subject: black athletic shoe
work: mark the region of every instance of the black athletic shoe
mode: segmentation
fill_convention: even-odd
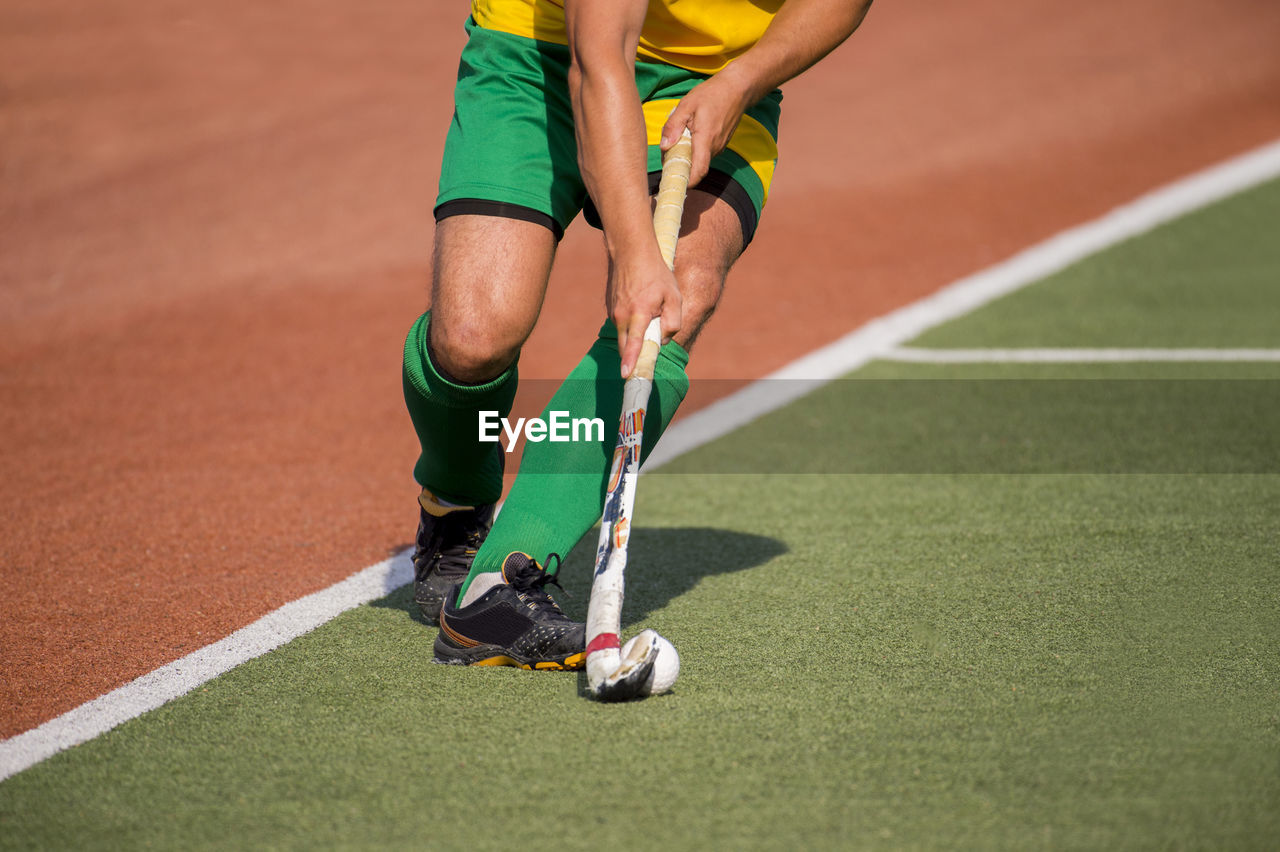
[[[515,552],[507,556],[502,569],[503,583],[493,587],[468,606],[458,608],[452,596],[446,601],[440,616],[440,632],[433,647],[436,662],[464,665],[496,665],[535,669],[569,670],[582,668],[585,660],[585,625],[569,619],[545,590],[546,583],[554,582],[554,574],[547,572],[525,553]]]
[[[431,624],[437,624],[444,598],[454,586],[466,578],[475,555],[491,527],[494,504],[471,507],[446,508],[435,503],[429,492],[424,491],[420,501],[420,521],[412,560],[415,570],[414,598],[424,618]]]

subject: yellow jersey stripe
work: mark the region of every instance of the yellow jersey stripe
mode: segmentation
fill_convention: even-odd
[[[657,0],[650,3],[638,49],[639,57],[663,62],[700,73],[714,74],[754,45],[764,32],[784,0]],[[472,0],[472,16],[481,27],[558,44],[567,44],[562,0]]]

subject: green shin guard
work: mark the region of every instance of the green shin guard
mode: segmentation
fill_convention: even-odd
[[[600,519],[622,406],[623,381],[619,378],[620,360],[614,327],[608,322],[588,352],[561,385],[541,416],[549,423],[553,412],[567,412],[570,418],[598,418],[604,422],[603,439],[526,442],[519,475],[489,535],[477,554],[458,601],[477,575],[500,570],[504,559],[512,551],[523,551],[543,563],[550,552],[566,555],[584,534]],[[657,360],[654,383],[645,420],[642,459],[650,453],[686,395],[690,383],[685,371],[689,356],[683,348],[673,342],[662,347]]]
[[[426,312],[413,324],[406,339],[403,366],[403,387],[406,404],[421,446],[421,453],[414,469],[414,479],[438,498],[454,503],[472,505],[493,503],[500,499],[503,487],[501,450],[498,444],[477,442],[478,413],[483,410],[499,411],[499,417],[506,417],[511,411],[518,381],[515,365],[495,379],[482,385],[463,385],[448,379],[432,364],[427,345],[430,312]]]

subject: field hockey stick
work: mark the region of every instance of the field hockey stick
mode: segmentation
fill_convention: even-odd
[[[626,700],[640,696],[654,669],[659,647],[657,633],[646,631],[633,642],[625,659],[621,653],[620,632],[629,536],[640,464],[644,421],[661,340],[660,320],[654,317],[647,326],[638,362],[624,386],[622,411],[602,518],[586,625],[586,668],[590,693],[604,701]],[[691,135],[687,128],[674,146],[665,153],[654,215],[654,227],[662,256],[670,270],[673,266],[691,165]]]

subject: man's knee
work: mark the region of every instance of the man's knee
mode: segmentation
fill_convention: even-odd
[[[435,366],[462,383],[481,383],[495,378],[513,364],[538,317],[554,254],[555,241],[550,231],[539,224],[493,216],[461,215],[443,219],[437,226],[434,259],[430,343]]]
[[[477,384],[492,380],[503,373],[516,361],[526,335],[510,324],[477,317],[456,319],[438,322],[433,314],[429,341],[431,356],[437,367],[450,377],[462,383]]]

